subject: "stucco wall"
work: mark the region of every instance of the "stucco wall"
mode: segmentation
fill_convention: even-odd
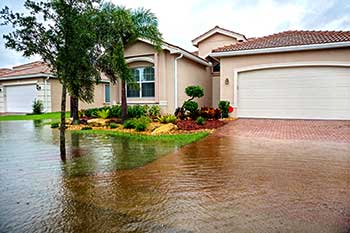
[[[222,34],[217,33],[213,35],[202,41],[198,43],[198,54],[199,56],[204,58],[208,56],[209,52],[210,54],[212,50],[217,48],[233,44],[237,42],[237,40],[236,39]]]
[[[320,62],[350,62],[350,48],[344,48],[340,49],[316,50],[310,51],[292,52],[267,54],[251,55],[231,57],[225,57],[221,58],[221,68],[220,85],[221,89],[220,94],[220,100],[229,100],[232,104],[234,97],[234,71],[241,69],[244,67],[260,65],[267,66],[278,64],[292,63],[313,62],[315,63]],[[226,77],[229,81],[229,85],[225,85],[225,81]]]
[[[95,85],[94,96],[94,102],[92,103],[87,103],[80,101],[79,102],[79,109],[86,109],[90,108],[101,107],[107,105],[115,104],[117,103],[117,99],[116,86],[112,84],[110,88],[111,92],[110,96],[111,102],[109,103],[105,103],[104,100],[105,95],[104,90],[104,85],[107,83],[101,83],[97,85]],[[52,93],[51,97],[52,107],[52,111],[55,112],[60,111],[61,101],[62,87],[58,80],[56,79],[51,79],[50,81]],[[70,98],[68,94],[67,96],[67,99],[66,106],[68,112],[70,108]]]
[[[134,44],[127,47],[124,52],[125,56],[126,57],[130,57],[146,55],[154,54],[155,52],[155,50],[152,45],[148,44],[144,42],[139,41],[135,43]]]
[[[195,99],[198,103],[200,107],[205,106],[212,106],[212,83],[210,75],[209,67],[204,66],[196,63],[186,58],[179,59],[178,69],[179,67],[178,76],[178,103],[180,107],[183,102],[189,98],[185,92],[185,88],[189,86],[198,85],[204,88],[204,96],[199,99]]]
[[[212,76],[212,107],[218,108],[216,107],[218,107],[218,103],[220,99],[220,77],[219,75],[217,76]]]

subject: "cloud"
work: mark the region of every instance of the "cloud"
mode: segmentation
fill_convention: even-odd
[[[316,1],[312,0],[222,0],[218,1],[206,0],[181,0],[175,1],[153,0],[111,0],[113,3],[131,8],[143,7],[152,11],[158,17],[160,30],[163,34],[164,39],[169,42],[180,46],[191,51],[196,49],[191,45],[191,40],[206,31],[217,25],[244,34],[248,37],[253,37],[262,36],[286,30],[350,30],[350,2],[347,0],[320,0]],[[0,67],[11,64],[11,62],[18,62],[22,61],[20,55],[0,47]],[[0,5],[9,3],[18,10],[25,0],[1,0]],[[1,35],[7,32],[0,28]]]

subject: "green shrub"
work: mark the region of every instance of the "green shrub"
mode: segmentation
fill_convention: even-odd
[[[204,117],[200,116],[199,116],[196,121],[197,124],[200,125],[204,125],[206,120],[205,119]]]
[[[198,86],[188,86],[187,88],[186,86],[185,93],[190,97],[192,97],[192,99],[196,98],[200,98],[204,96],[204,89],[202,87]]]
[[[155,117],[159,116],[160,114],[160,106],[158,105],[154,105],[150,107],[149,106],[148,112],[148,116]]]
[[[86,109],[85,112],[85,116],[88,117],[97,117],[97,113],[99,110],[99,108],[92,108],[90,109]]]
[[[126,120],[123,124],[123,127],[127,129],[131,129],[135,128],[135,119],[130,119]]]
[[[82,127],[81,130],[92,130],[92,127],[88,126],[84,126],[86,127]]]
[[[198,107],[198,103],[192,101],[196,98],[200,98],[204,96],[204,90],[202,87],[198,86],[189,86],[185,88],[185,92],[190,98],[184,102],[181,108],[177,108],[175,112],[175,116],[181,119],[186,119],[184,118],[190,117],[195,120],[199,114]]]
[[[115,105],[111,107],[110,110],[110,117],[119,118],[121,118],[122,114],[122,109],[120,105]]]
[[[189,116],[193,119],[197,119],[196,118],[198,114],[198,103],[194,101],[188,101],[186,102],[185,102],[183,107],[185,111],[188,111],[189,112]]]
[[[96,112],[96,113],[99,118],[105,119],[109,118],[110,110],[111,109],[102,109]]]
[[[53,122],[55,123],[51,123],[51,128],[58,128],[60,124],[57,122]]]
[[[137,131],[144,131],[148,126],[150,122],[150,119],[147,117],[142,117],[140,118],[136,118],[130,119],[124,122],[123,127],[129,129],[135,129]]]
[[[145,131],[148,126],[148,124],[144,122],[138,122],[135,127],[135,130],[138,131]]]
[[[128,106],[128,117],[131,118],[139,118],[143,116],[146,116],[147,111],[147,107],[145,106],[138,105],[134,105],[132,106]]]
[[[222,113],[222,118],[227,118],[228,116],[229,109],[230,103],[229,101],[219,101],[218,106],[220,109]]]
[[[114,123],[110,123],[109,127],[112,129],[118,128],[118,124]]]
[[[173,123],[174,125],[175,121],[176,123],[177,117],[173,115],[163,115],[165,116],[158,117],[158,121],[161,123],[165,124],[169,123]]]
[[[35,98],[33,102],[32,109],[34,114],[42,114],[43,110],[43,102],[41,100],[37,100]]]

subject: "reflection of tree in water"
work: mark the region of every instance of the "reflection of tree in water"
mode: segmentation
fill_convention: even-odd
[[[131,169],[137,167],[142,166],[150,162],[163,155],[157,151],[157,147],[156,143],[134,140],[124,137],[115,137],[112,143],[112,150],[113,156],[115,160],[115,164],[114,169]]]
[[[38,127],[42,126],[43,122],[43,120],[39,119],[37,120],[33,120],[34,127]]]

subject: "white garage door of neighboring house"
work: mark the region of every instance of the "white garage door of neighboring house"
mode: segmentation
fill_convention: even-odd
[[[32,112],[32,107],[33,101],[36,97],[36,85],[17,85],[15,86],[7,86],[6,89],[6,112],[10,112],[27,113]]]
[[[294,67],[292,68],[281,68],[251,71],[239,73],[238,78],[238,117],[269,118],[311,119],[350,119],[350,68],[340,67]]]

